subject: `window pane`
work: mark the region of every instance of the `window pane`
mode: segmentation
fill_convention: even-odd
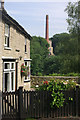
[[[28,79],[30,79],[30,67],[29,65],[28,75]]]
[[[12,72],[11,75],[11,87],[13,91],[14,89],[14,72]]]
[[[9,37],[5,36],[5,43],[6,47],[9,47]]]
[[[29,67],[27,70],[27,76],[25,76],[25,80],[30,80],[30,61],[26,61],[25,64],[28,68]]]
[[[7,47],[9,47],[9,36],[7,39]]]
[[[5,63],[5,69],[10,69],[10,63]]]
[[[5,73],[5,91],[10,91],[10,74],[9,73]]]
[[[26,51],[26,44],[25,46],[25,53]]]
[[[5,34],[9,36],[9,25],[5,24]]]
[[[25,44],[26,46],[26,41],[27,41],[25,38]]]
[[[26,43],[27,40],[25,38],[25,52],[27,52]]]
[[[5,44],[7,44],[7,36],[5,36]]]
[[[30,72],[28,72],[28,79],[30,79]]]
[[[25,62],[26,67],[27,66],[27,62]]]
[[[27,80],[27,76],[25,76],[25,80]]]
[[[11,69],[14,69],[14,63],[11,63]]]

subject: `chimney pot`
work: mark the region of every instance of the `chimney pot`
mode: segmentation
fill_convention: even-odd
[[[0,0],[1,8],[2,9],[4,9],[4,0]]]

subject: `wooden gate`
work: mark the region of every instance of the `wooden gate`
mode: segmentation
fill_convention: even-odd
[[[14,120],[15,118],[17,120],[18,118],[18,91],[14,92],[11,92],[7,93],[9,92],[2,93],[2,118],[3,120],[10,119],[10,118]]]

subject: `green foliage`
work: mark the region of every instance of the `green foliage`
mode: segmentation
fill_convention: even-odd
[[[68,73],[72,73],[73,72],[78,73],[78,41],[76,37],[73,38],[73,36],[69,34],[64,33],[59,35],[55,35],[56,39],[58,39],[58,41],[55,47],[55,54],[58,58],[60,62],[59,63],[60,63],[60,67],[59,71],[56,72],[60,73],[64,73],[62,74]],[[58,62],[56,63],[58,64]],[[61,57],[58,57],[59,56]]]
[[[69,32],[75,35],[76,34],[78,34],[78,29],[80,20],[79,22],[80,18],[80,15],[79,17],[80,12],[78,8],[79,8],[80,3],[79,2],[75,2],[73,3],[69,2],[66,9],[65,8],[66,13],[67,11],[68,17],[67,21],[69,26],[68,27]]]
[[[31,67],[31,71],[32,75],[40,75],[40,73],[43,74],[43,71],[45,59],[48,55],[49,53],[48,48],[49,46],[47,42],[44,38],[40,37],[33,36],[32,40],[31,41],[31,60],[32,58]]]
[[[26,118],[28,119],[24,119],[27,120],[37,120],[33,118]]]
[[[66,55],[61,56],[62,62],[61,61],[60,73],[64,73],[65,74],[75,72],[73,73],[78,73],[78,56],[76,55],[72,56],[68,54],[64,54]]]
[[[80,72],[80,60],[79,62],[80,54],[80,24],[79,26],[80,22],[80,1],[78,2],[73,3],[69,2],[67,8],[64,10],[67,12],[68,16],[67,23],[68,21],[68,29],[72,36],[73,36],[71,40],[71,42],[74,44],[72,44],[74,48],[75,46],[76,50],[77,53],[74,52],[75,50],[72,52],[75,54],[76,54],[74,61],[75,60],[77,56],[76,64],[77,62],[77,71]],[[76,68],[76,65],[75,66]]]
[[[61,55],[55,56],[57,55],[48,57],[45,59],[44,68],[44,74],[47,75],[55,73],[60,74],[66,75],[65,74],[69,75],[69,73],[74,73],[78,75],[79,74],[78,71],[79,73],[78,68],[79,67],[78,60],[78,56],[76,55],[72,56],[68,54],[68,56],[66,53],[65,55]],[[74,74],[73,75],[74,77]]]
[[[43,74],[39,72],[38,71],[38,76],[43,76]]]
[[[47,75],[50,76],[80,76],[80,73],[70,73],[64,74],[58,73],[55,73]]]
[[[69,97],[69,101],[73,101],[73,98]]]
[[[44,67],[44,74],[48,75],[54,73],[59,73],[61,61],[60,58],[60,56],[49,56],[51,57],[47,57],[45,60]]]
[[[63,47],[68,41],[70,39],[70,35],[67,33],[63,33],[59,34],[56,34],[53,36],[54,37],[49,39],[53,41],[53,46],[55,56],[56,55],[58,55],[64,51],[63,49],[65,49]],[[64,42],[64,45],[63,44]]]
[[[51,95],[53,100],[52,99],[51,107],[53,107],[54,106],[59,108],[59,107],[63,106],[64,100],[65,100],[64,95],[62,92],[62,89],[63,91],[66,87],[62,84],[64,83],[60,83],[59,81],[54,82],[56,81],[51,81],[48,87],[47,86],[47,90],[52,91]],[[63,87],[62,88],[62,86],[63,86]]]
[[[66,81],[62,80],[64,81],[56,80],[50,80],[50,82],[44,81],[42,85],[41,85],[35,90],[44,90],[51,91],[52,100],[51,104],[50,102],[52,109],[54,107],[58,107],[58,108],[63,106],[63,104],[65,100],[64,93],[63,94],[64,91],[76,88],[76,82],[72,81]],[[74,99],[69,97],[69,100],[73,100]]]

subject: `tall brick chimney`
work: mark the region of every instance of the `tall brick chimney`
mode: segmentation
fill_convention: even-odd
[[[49,43],[49,22],[48,24],[49,21],[48,20],[49,18],[47,14],[46,17],[46,37],[45,37],[48,43]]]
[[[4,0],[0,0],[1,8],[2,9],[4,9]]]

